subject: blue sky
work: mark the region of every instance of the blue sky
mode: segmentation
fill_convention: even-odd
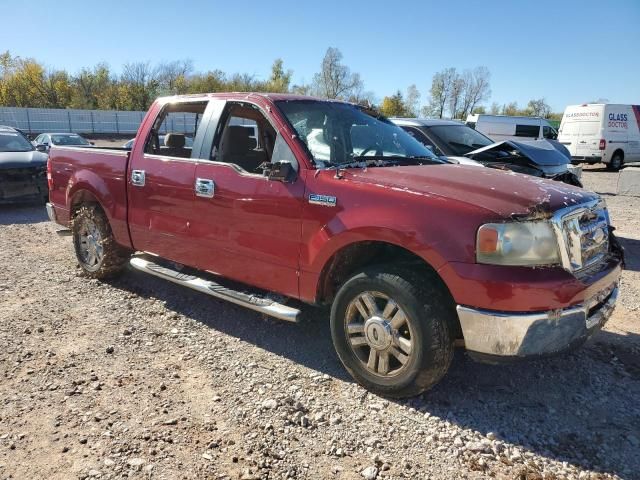
[[[555,111],[562,111],[566,105],[602,98],[621,103],[640,103],[640,0],[590,1],[404,1],[253,1],[89,1],[1,0],[0,52],[9,49],[15,56],[34,57],[49,66],[73,71],[105,60],[117,72],[125,61],[167,61],[189,57],[198,71],[213,69],[254,74],[258,78],[267,78],[272,61],[279,56],[294,73],[294,82],[310,81],[329,45],[341,49],[346,65],[362,75],[367,89],[380,98],[415,83],[426,100],[433,73],[449,66],[462,70],[480,65],[487,66],[491,73],[492,101],[503,103],[516,100],[521,107],[531,98],[545,97]]]

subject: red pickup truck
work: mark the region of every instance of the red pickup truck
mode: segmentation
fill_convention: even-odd
[[[119,273],[125,265],[284,320],[297,321],[301,312],[292,299],[315,305],[330,305],[331,335],[340,360],[357,381],[379,394],[398,397],[416,394],[434,385],[448,370],[456,343],[463,346],[476,358],[492,361],[557,353],[579,344],[605,323],[614,307],[624,258],[612,231],[605,203],[597,195],[575,187],[520,174],[446,163],[401,129],[373,111],[348,103],[280,94],[228,93],[158,98],[142,122],[131,150],[52,147],[48,165],[50,203],[46,206],[51,220],[70,228],[78,261],[87,277],[101,278]]]

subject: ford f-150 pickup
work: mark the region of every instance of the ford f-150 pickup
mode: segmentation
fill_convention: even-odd
[[[370,390],[393,397],[414,395],[434,385],[448,371],[455,344],[463,345],[471,355],[482,360],[515,359],[557,353],[580,344],[608,320],[616,301],[624,257],[611,228],[606,205],[599,196],[573,186],[511,172],[446,163],[407,133],[373,111],[350,103],[279,94],[228,93],[158,98],[143,120],[131,150],[119,149],[52,147],[48,164],[50,202],[47,206],[50,219],[70,229],[78,262],[86,276],[99,279],[121,272],[127,264],[138,270],[284,320],[298,321],[303,303],[330,306],[331,335],[340,360],[355,379]]]

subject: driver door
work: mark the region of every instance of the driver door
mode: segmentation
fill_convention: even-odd
[[[217,120],[213,117],[210,122],[207,137],[211,139],[207,155],[202,155],[195,172],[196,196],[193,209],[191,234],[199,268],[245,283],[289,296],[297,296],[302,210],[304,195],[304,182],[298,173],[288,182],[269,179],[265,174],[272,162],[283,161],[293,163],[298,172],[297,160],[285,140],[258,107],[247,103],[226,102]]]

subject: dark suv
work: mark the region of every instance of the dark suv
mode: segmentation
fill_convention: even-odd
[[[0,202],[26,200],[41,200],[46,201],[48,197],[47,179],[46,174],[47,155],[37,151],[24,134],[15,128],[0,125]]]

